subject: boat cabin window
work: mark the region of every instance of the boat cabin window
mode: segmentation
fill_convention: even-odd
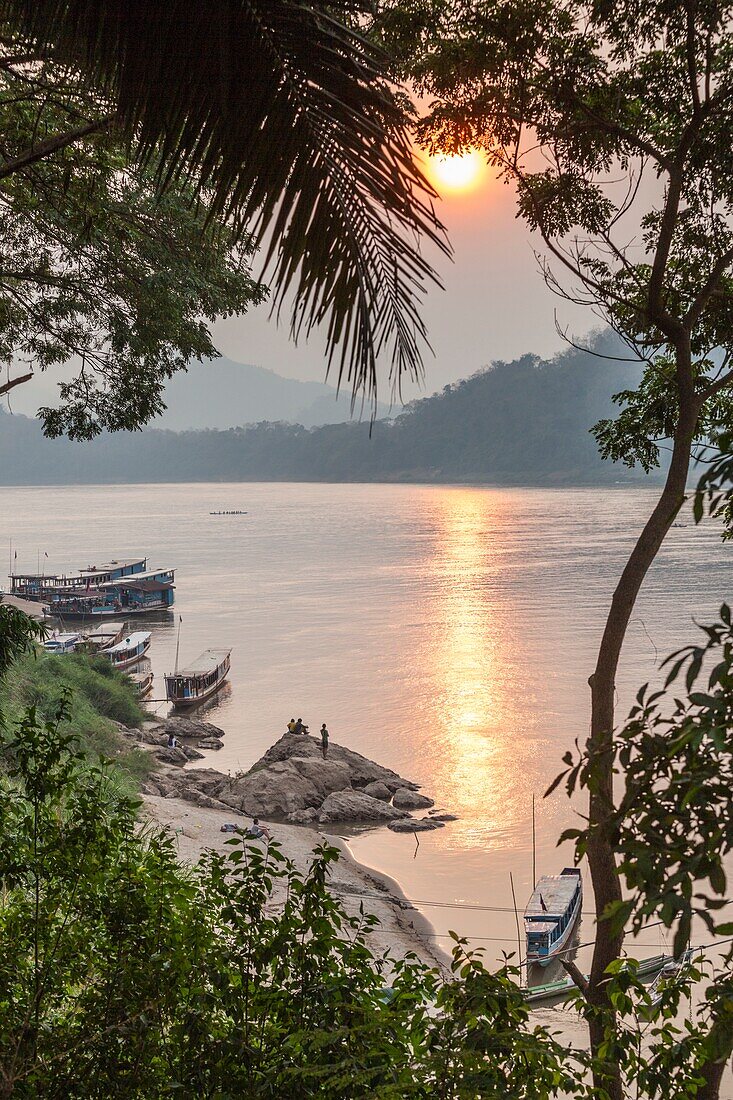
[[[528,945],[529,949],[541,952],[549,950],[549,936],[548,932],[542,932],[529,930],[528,935]]]

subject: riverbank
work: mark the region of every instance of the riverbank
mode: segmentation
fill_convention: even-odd
[[[428,966],[437,968],[445,977],[449,971],[449,959],[432,940],[433,928],[429,921],[412,905],[394,880],[360,864],[353,857],[344,838],[308,827],[278,823],[270,826],[273,838],[302,874],[306,871],[316,847],[326,841],[340,849],[341,857],[334,867],[329,887],[350,915],[358,916],[362,906],[364,912],[375,916],[379,922],[370,938],[373,951],[377,954],[387,951],[397,959],[413,954]],[[180,799],[147,794],[142,796],[144,812],[153,821],[174,833],[180,860],[196,864],[205,850],[228,851],[224,843],[232,837],[220,831],[224,820],[221,810],[195,806]],[[275,886],[272,904],[277,907],[283,904],[284,893]]]

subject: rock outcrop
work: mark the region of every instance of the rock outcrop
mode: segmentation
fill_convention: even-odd
[[[143,791],[169,797],[179,797],[199,805],[237,811],[249,816],[304,825],[340,823],[405,825],[407,832],[440,827],[438,820],[421,823],[410,816],[409,809],[433,806],[433,800],[419,793],[417,784],[345,747],[332,743],[324,760],[320,739],[286,733],[245,774],[227,775],[210,768],[183,768],[190,754],[201,755],[187,745],[172,750],[158,743],[152,751],[163,762],[174,766],[146,778]],[[173,718],[162,723],[152,732],[166,743],[168,736],[200,738],[199,745],[214,738],[214,734],[201,736],[201,727],[216,728],[193,719]],[[184,733],[179,723],[189,723],[190,733]]]

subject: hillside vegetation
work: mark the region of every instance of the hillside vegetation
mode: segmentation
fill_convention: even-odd
[[[0,684],[0,706],[7,725],[19,722],[28,707],[35,707],[39,721],[52,721],[66,692],[69,696],[69,715],[62,725],[64,736],[70,736],[92,761],[110,757],[119,766],[116,770],[127,790],[134,789],[139,778],[150,770],[151,760],[149,754],[129,746],[119,734],[115,722],[136,728],[146,717],[138,702],[129,679],[111,666],[105,658],[79,654],[57,655],[40,650],[17,659]]]
[[[430,397],[412,403],[397,419],[370,424],[344,423],[308,429],[300,425],[266,422],[224,431],[171,432],[158,430],[105,436],[88,444],[42,439],[37,422],[21,417],[0,417],[0,482],[9,484],[243,480],[476,482],[551,485],[607,483],[638,476],[623,467],[601,461],[590,428],[600,419],[618,414],[611,395],[639,383],[640,364],[616,361],[572,349],[547,362],[529,354],[511,363],[499,363]],[[596,337],[596,352],[620,353],[610,336]]]

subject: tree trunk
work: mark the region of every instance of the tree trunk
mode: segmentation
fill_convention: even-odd
[[[620,956],[624,933],[611,933],[609,925],[599,920],[606,907],[622,898],[621,884],[617,869],[611,831],[614,808],[613,785],[613,739],[616,672],[624,639],[640,588],[685,498],[685,491],[699,406],[690,390],[680,398],[680,412],[670,467],[662,493],[627,562],[613,596],[600,647],[595,671],[590,678],[592,713],[588,748],[592,763],[590,791],[588,860],[595,899],[597,921],[595,946],[589,985],[589,1007],[588,1018],[591,1048],[596,1055],[609,1027],[615,1024],[615,1015],[605,993],[604,974],[607,966]],[[608,1061],[597,1068],[594,1083],[597,1089],[605,1089],[611,1100],[622,1100],[623,1094],[619,1067]]]

